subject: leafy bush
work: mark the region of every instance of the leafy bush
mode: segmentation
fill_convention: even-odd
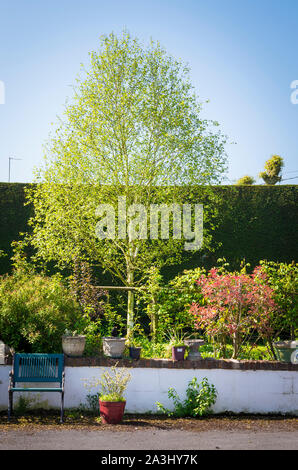
[[[79,306],[63,283],[61,277],[57,275],[50,277],[40,274],[36,274],[30,267],[26,269],[16,269],[11,276],[5,275],[0,278],[0,334],[3,341],[18,352],[39,352],[56,353],[61,351],[61,337],[67,329],[72,329],[81,316],[81,310]]]
[[[203,302],[203,297],[201,290],[196,282],[199,277],[206,271],[202,268],[196,268],[191,270],[186,270],[168,283],[168,289],[164,290],[162,295],[160,312],[162,317],[162,325],[163,333],[169,329],[182,330],[184,329],[190,333],[194,330],[193,323],[193,318],[188,308],[195,302]]]
[[[202,301],[203,297],[199,288],[196,282],[202,273],[205,272],[203,268],[196,268],[192,270],[186,270],[177,276],[166,285],[163,284],[162,277],[156,267],[152,267],[149,271],[147,281],[139,291],[146,305],[146,311],[151,321],[151,336],[154,342],[159,342],[163,341],[169,331],[174,329],[183,331],[184,330],[190,333],[194,330],[193,319],[189,309],[193,302]]]
[[[168,351],[168,344],[164,342],[156,342],[150,341],[150,339],[144,336],[142,337],[137,337],[135,340],[135,346],[140,347],[142,348],[142,352],[141,354],[142,358],[169,358],[172,356],[171,355]]]
[[[272,351],[268,345],[259,344],[251,343],[244,343],[239,354],[238,359],[243,360],[266,360],[271,361],[274,357]],[[229,344],[226,344],[224,350],[221,344],[216,342],[212,342],[204,345],[200,347],[200,350],[202,358],[207,358],[226,359],[231,357],[233,353],[233,346]]]
[[[179,397],[175,389],[171,387],[168,392],[168,397],[173,400],[174,406],[174,412],[164,407],[160,402],[156,402],[158,409],[169,416],[181,417],[200,417],[205,415],[211,413],[211,406],[216,402],[217,394],[216,388],[213,384],[209,384],[208,380],[205,376],[200,384],[195,376],[188,384],[186,392],[186,399],[182,401]]]
[[[77,266],[73,275],[66,280],[58,274],[47,276],[43,272],[37,273],[35,268],[26,258],[22,243],[15,243],[13,261],[14,268],[12,274],[0,277],[0,338],[7,344],[19,352],[62,352],[61,336],[67,331],[86,336],[85,355],[99,354],[101,347],[101,337],[109,334],[115,324],[122,328],[122,318],[103,299],[104,293],[94,288],[88,265],[84,264]]]
[[[273,325],[278,334],[285,333],[290,336],[293,341],[298,334],[298,263],[293,262],[289,264],[264,261],[260,261],[263,270],[267,276],[268,283],[273,290],[274,299],[279,308],[272,318]]]

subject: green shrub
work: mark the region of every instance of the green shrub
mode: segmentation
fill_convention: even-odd
[[[172,356],[171,355],[168,351],[168,344],[164,342],[162,343],[155,343],[148,338],[144,336],[142,337],[137,337],[135,340],[135,345],[142,348],[142,350],[141,354],[142,358],[169,358]]]
[[[3,341],[18,352],[41,352],[54,353],[61,352],[61,337],[67,329],[74,329],[74,325],[81,318],[81,310],[79,306],[63,283],[61,277],[57,275],[50,277],[35,272],[29,269],[16,269],[11,276],[5,275],[0,278],[0,336]]]
[[[270,261],[260,261],[263,270],[267,274],[268,283],[274,292],[274,299],[279,308],[272,319],[272,324],[275,330],[278,335],[282,334],[294,340],[298,334],[298,263],[293,262],[289,264]]]
[[[175,389],[170,388],[168,392],[168,397],[173,400],[174,406],[174,412],[164,407],[160,402],[156,402],[158,409],[169,416],[181,417],[200,417],[205,415],[211,413],[211,406],[215,403],[217,396],[217,392],[215,387],[213,384],[209,384],[208,380],[205,376],[200,384],[197,379],[195,376],[188,384],[186,392],[186,399],[182,401],[179,397]]]
[[[162,293],[160,311],[160,331],[164,334],[170,330],[185,330],[185,332],[192,333],[194,332],[194,322],[189,309],[193,302],[203,302],[203,297],[201,291],[196,282],[200,276],[205,270],[199,267],[191,270],[186,270],[168,283],[167,288]]]
[[[147,281],[139,291],[141,294],[141,299],[145,302],[146,308],[146,312],[150,318],[151,336],[154,342],[163,342],[169,331],[176,330],[184,331],[190,334],[194,332],[194,321],[189,309],[193,302],[202,301],[203,297],[196,281],[205,270],[202,268],[196,268],[192,270],[185,270],[165,285],[158,269],[153,266],[149,272]]]

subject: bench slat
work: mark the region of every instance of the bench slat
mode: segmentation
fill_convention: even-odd
[[[11,390],[16,392],[21,391],[26,391],[31,392],[35,391],[40,392],[46,392],[44,391],[51,392],[62,392],[62,388],[61,387],[57,388],[46,388],[42,387],[38,388],[30,387],[25,388],[19,387],[12,387]]]
[[[62,383],[62,376],[64,365],[64,358],[63,354],[15,354],[14,361],[14,382],[58,382]]]

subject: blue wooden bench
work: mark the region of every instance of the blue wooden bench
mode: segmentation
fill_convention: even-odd
[[[13,359],[13,366],[9,375],[10,377],[8,392],[9,401],[8,406],[8,419],[9,421],[13,410],[13,392],[59,392],[61,395],[61,401],[60,422],[63,423],[64,403],[64,382],[65,378],[64,365],[64,354],[45,354],[14,354]],[[36,387],[32,386],[28,387],[22,387],[16,385],[20,383],[32,384],[37,383],[51,384],[55,383],[60,386],[52,387]]]

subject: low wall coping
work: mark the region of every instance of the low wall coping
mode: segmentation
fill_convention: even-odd
[[[73,357],[65,356],[65,367],[110,367],[117,364],[119,367],[148,368],[184,369],[217,369],[240,370],[258,370],[281,371],[298,371],[298,364],[277,361],[245,360],[203,358],[196,360],[191,360],[175,361],[171,359],[143,359],[135,360],[127,358],[114,359],[106,356],[78,357]],[[12,357],[8,356],[5,362],[8,366],[12,364]]]

